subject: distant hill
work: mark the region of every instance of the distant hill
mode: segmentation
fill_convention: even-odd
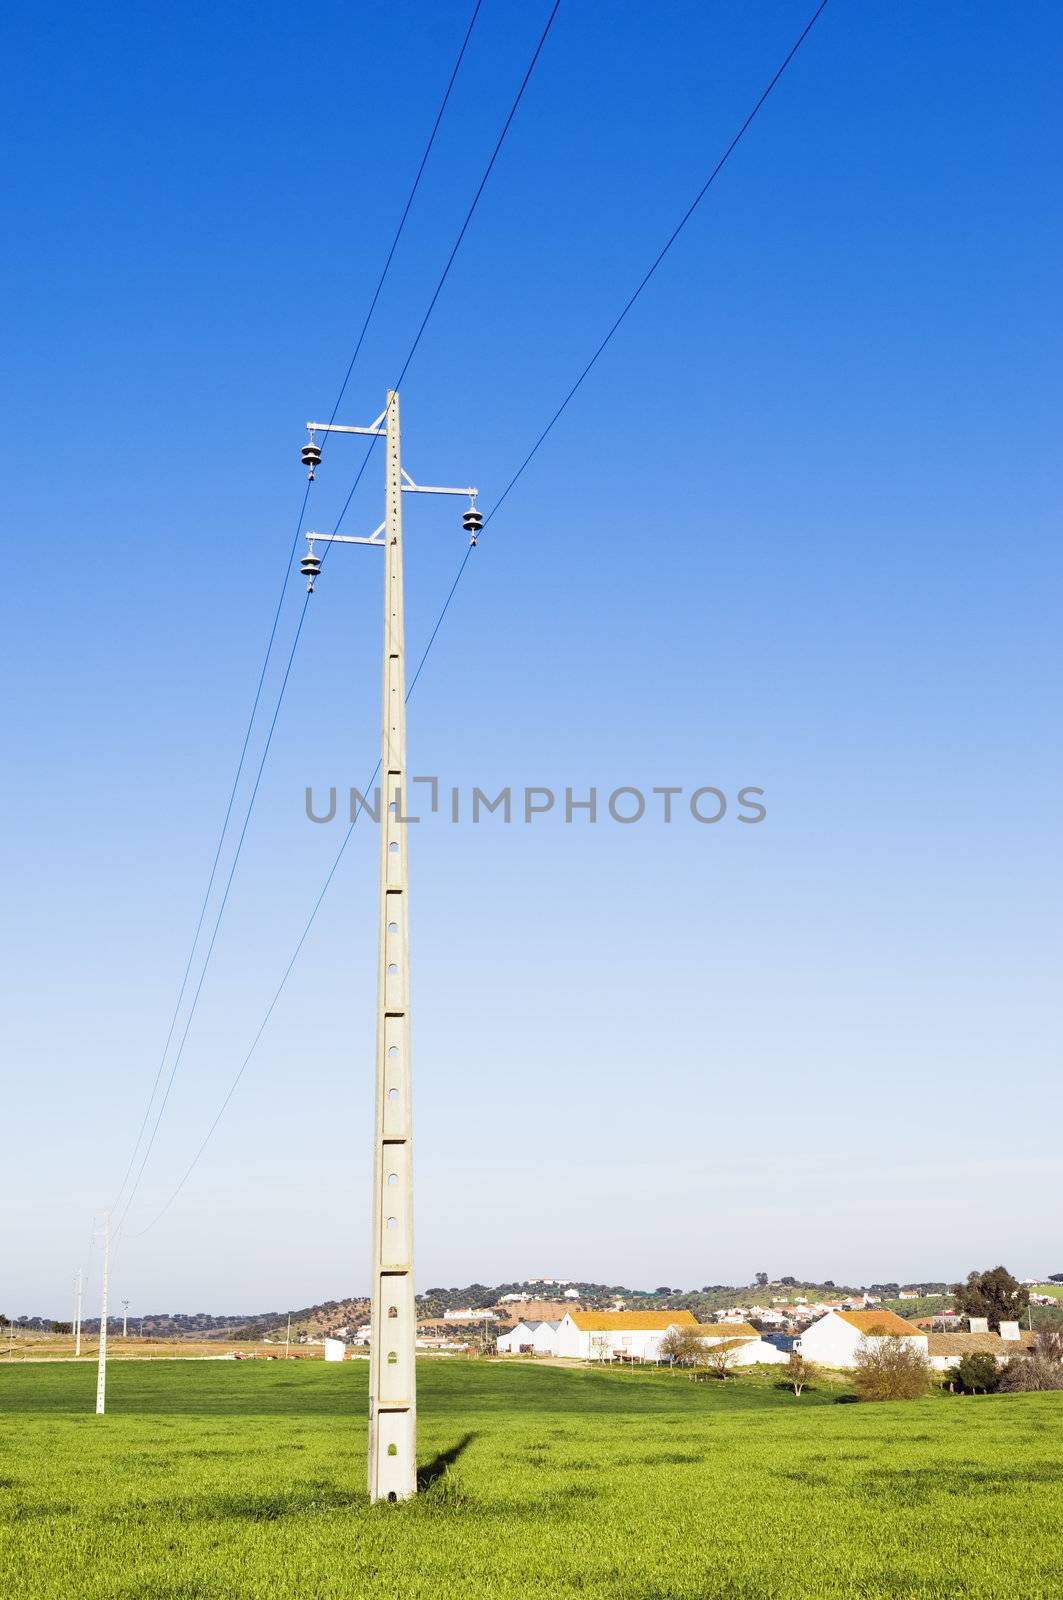
[[[519,1317],[526,1303],[518,1299],[501,1304],[505,1296],[527,1295],[529,1302],[562,1301],[570,1290],[569,1299],[587,1309],[608,1309],[620,1301],[630,1310],[687,1309],[704,1322],[730,1306],[770,1305],[803,1297],[811,1301],[835,1299],[869,1290],[910,1318],[945,1309],[942,1299],[927,1297],[947,1294],[952,1285],[942,1281],[921,1280],[863,1285],[805,1281],[789,1276],[765,1282],[742,1285],[712,1284],[692,1288],[658,1285],[651,1289],[582,1281],[524,1280],[491,1285],[476,1282],[461,1286],[428,1288],[417,1296],[417,1314],[420,1321],[440,1319],[447,1310],[495,1308]],[[245,1314],[185,1313],[153,1313],[129,1318],[129,1333],[140,1334],[142,1321],[145,1336],[182,1339],[238,1338],[242,1340],[284,1337],[290,1315],[286,1309]],[[361,1326],[369,1318],[369,1299],[353,1295],[291,1310],[291,1336],[316,1338]],[[38,1331],[51,1329],[51,1318],[21,1317],[13,1319],[17,1327]],[[919,1290],[919,1299],[902,1301],[896,1298],[900,1288]],[[83,1322],[86,1333],[98,1330],[98,1318]],[[120,1313],[111,1317],[112,1330],[120,1320]]]

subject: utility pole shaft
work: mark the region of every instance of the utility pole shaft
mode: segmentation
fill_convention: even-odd
[[[75,1282],[74,1321],[73,1327],[75,1344],[74,1353],[75,1359],[79,1358],[81,1353],[81,1319],[82,1297],[82,1269],[78,1268],[76,1273]]]
[[[290,1329],[291,1325],[291,1317],[289,1313],[287,1324],[285,1345],[285,1361],[289,1358]]]
[[[105,1414],[106,1365],[108,1305],[110,1218],[109,1212],[105,1220],[102,1272],[101,1304],[96,1405],[96,1415]]]
[[[368,1488],[371,1501],[404,1499],[416,1494],[415,1309],[413,1284],[411,1067],[408,974],[408,877],[405,828],[406,778],[402,494],[398,393],[389,390],[386,410],[385,553],[378,971],[375,1089],[373,1246],[368,1453]]]
[[[385,438],[385,520],[368,536],[306,531],[307,551],[299,566],[311,594],[323,566],[314,544],[342,543],[383,550],[385,565],[382,724],[377,1013],[375,1069],[368,1483],[370,1501],[401,1501],[417,1493],[415,1375],[416,1313],[413,1280],[412,1127],[408,966],[408,869],[407,865],[405,681],[402,498],[404,493],[470,497],[461,522],[473,547],[485,521],[476,507],[477,488],[417,484],[401,464],[398,393],[389,390],[384,410],[369,427],[309,421],[301,458],[313,480],[322,455],[317,432]]]
[[[128,1338],[128,1300],[122,1300],[123,1312],[123,1339]]]

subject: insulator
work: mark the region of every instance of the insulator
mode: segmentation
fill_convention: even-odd
[[[300,571],[301,570],[302,575],[309,577],[315,577],[320,574],[321,566],[321,559],[311,552],[302,558]]]
[[[321,448],[312,440],[302,447],[301,456],[303,465],[309,468],[309,480],[314,480],[316,467],[321,461]]]
[[[463,526],[466,531],[474,535],[481,531],[484,520],[482,514],[474,507],[470,507],[463,515]]]

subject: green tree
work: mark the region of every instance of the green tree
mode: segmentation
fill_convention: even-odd
[[[973,1394],[994,1392],[1000,1380],[1000,1371],[995,1357],[990,1352],[969,1352],[964,1354],[953,1373],[954,1383],[961,1393]]]
[[[927,1358],[908,1336],[896,1335],[877,1335],[872,1331],[872,1335],[863,1338],[857,1348],[855,1358],[856,1367],[855,1384],[862,1399],[869,1400],[915,1399],[926,1395],[931,1386],[932,1374]]]
[[[990,1328],[997,1332],[1001,1321],[1018,1320],[1029,1303],[1029,1291],[1021,1285],[1002,1264],[982,1272],[971,1271],[965,1283],[954,1285],[953,1292],[958,1310],[969,1317],[988,1318]]]

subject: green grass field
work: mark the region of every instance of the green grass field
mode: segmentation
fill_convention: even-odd
[[[939,1395],[916,1403],[848,1404],[837,1386],[795,1398],[763,1376],[694,1384],[668,1372],[564,1370],[534,1364],[420,1362],[420,1457],[431,1484],[414,1503],[369,1508],[364,1496],[365,1364],[111,1363],[107,1418],[93,1416],[93,1367],[16,1365],[0,1372],[0,1571],[4,1593],[25,1600],[198,1600],[202,1597],[291,1597],[295,1600],[468,1600],[580,1596],[584,1600],[820,1600],[824,1597],[1057,1597],[1063,1594],[1063,1394],[963,1399]]]

